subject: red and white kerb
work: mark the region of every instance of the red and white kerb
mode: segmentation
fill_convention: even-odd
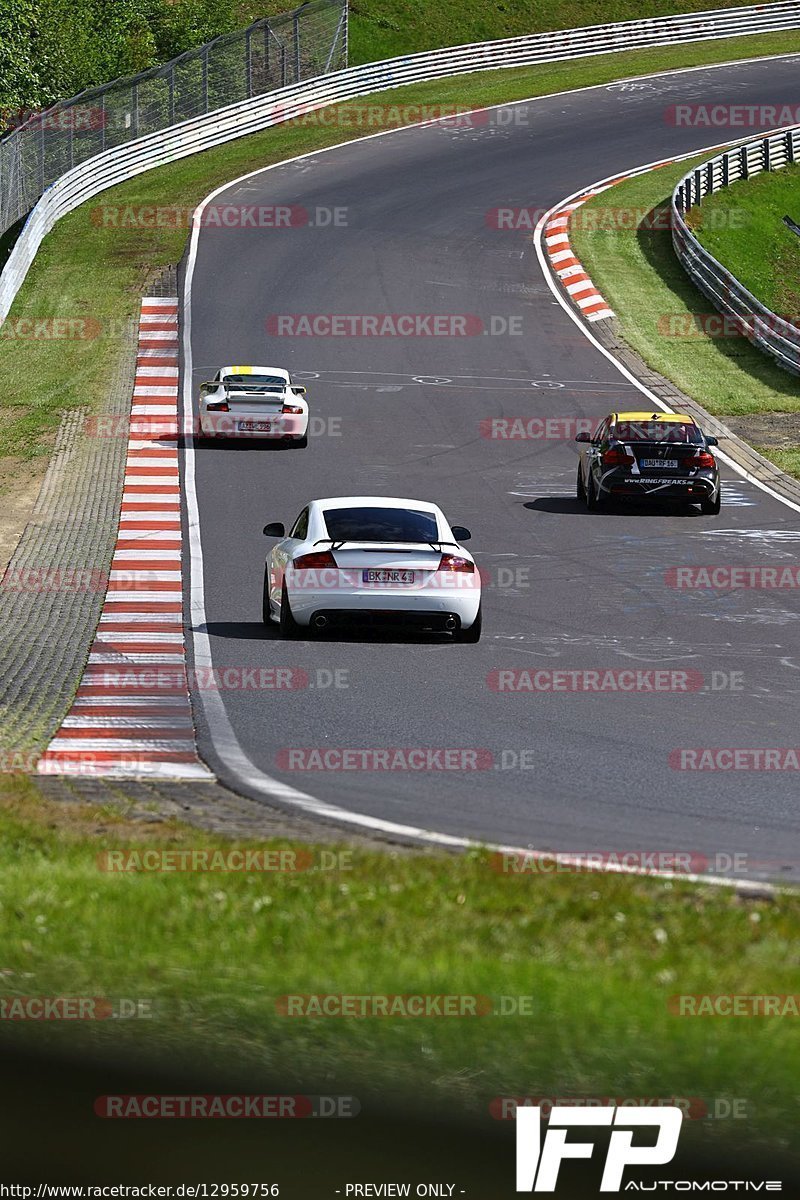
[[[72,709],[37,765],[40,774],[208,779],[214,778],[197,757],[187,681],[182,612],[180,493],[178,458],[178,300],[151,298],[142,300],[136,371],[119,528],[104,605],[95,639]]]

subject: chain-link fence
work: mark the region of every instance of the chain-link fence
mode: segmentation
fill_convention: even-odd
[[[341,69],[347,65],[347,0],[314,0],[289,13],[259,20],[244,30],[222,36],[167,63],[135,76],[86,91],[30,118],[0,141],[0,236],[31,209],[45,189],[69,169],[110,148],[204,114],[281,87]]]

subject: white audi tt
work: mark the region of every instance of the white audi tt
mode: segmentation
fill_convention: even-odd
[[[199,427],[201,436],[209,438],[241,437],[250,438],[273,438],[287,441],[300,446],[306,446],[309,415],[308,406],[304,398],[306,388],[292,383],[288,372],[280,368],[245,365],[221,367],[212,381],[201,384],[199,403]]]
[[[476,643],[480,640],[482,619],[480,574],[472,557],[459,543],[470,538],[469,529],[451,525],[435,504],[410,499],[352,496],[314,500],[304,507],[287,536],[283,523],[275,522],[264,526],[264,535],[279,539],[267,556],[264,575],[263,621],[278,620],[282,637],[298,637],[306,627],[319,632],[336,623],[348,621],[359,625],[398,622],[424,629],[451,631],[457,641]]]

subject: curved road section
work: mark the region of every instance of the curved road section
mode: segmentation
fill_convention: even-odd
[[[445,123],[397,131],[303,158],[233,183],[210,203],[266,212],[221,226],[212,214],[200,232],[190,285],[191,333],[186,343],[191,393],[223,363],[277,364],[307,384],[313,420],[307,451],[233,441],[188,455],[196,491],[194,624],[217,672],[229,671],[221,693],[226,720],[208,722],[194,683],[200,753],[233,787],[265,795],[219,751],[232,738],[262,775],[363,818],[504,845],[615,858],[629,851],[642,866],[670,866],[758,879],[798,880],[797,775],[790,752],[800,743],[800,618],[795,591],[762,589],[710,590],[675,586],[681,567],[778,567],[794,564],[800,535],[793,510],[730,472],[720,517],[622,509],[591,516],[575,501],[576,431],[614,408],[640,408],[642,396],[585,337],[554,298],[538,266],[530,232],[498,228],[497,209],[545,210],[592,181],[747,133],[675,122],[676,105],[773,105],[796,101],[796,60],[781,59],[653,77],[508,106],[469,128]],[[478,646],[453,645],[446,637],[342,635],[285,643],[259,621],[266,521],[292,523],[309,498],[356,493],[415,497],[440,503],[451,522],[469,526],[484,579],[484,637]],[[507,438],[504,420],[518,416],[534,436]],[[401,315],[417,317],[413,332],[388,320]]]

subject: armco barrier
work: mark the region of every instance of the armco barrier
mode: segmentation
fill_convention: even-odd
[[[693,282],[720,312],[731,319],[733,326],[786,370],[800,375],[800,328],[767,308],[740,283],[732,273],[706,250],[692,233],[684,218],[691,208],[701,203],[704,197],[728,186],[738,180],[745,180],[764,171],[775,170],[800,160],[800,125],[738,145],[695,168],[681,179],[672,195],[672,238],[677,257]]]
[[[65,173],[44,192],[31,212],[0,277],[0,321],[5,319],[42,240],[59,218],[102,191],[147,170],[299,116],[314,109],[399,86],[483,70],[526,66],[621,51],[800,28],[800,0],[726,9],[593,26],[441,49],[340,70],[240,102],[101,152]]]

